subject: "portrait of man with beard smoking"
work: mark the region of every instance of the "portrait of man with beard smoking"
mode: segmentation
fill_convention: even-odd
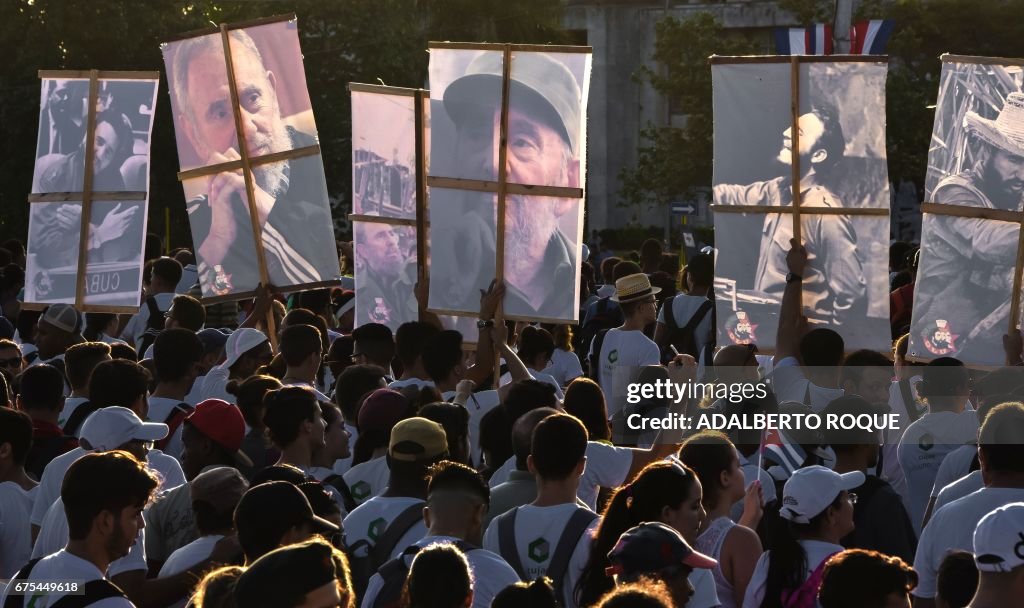
[[[580,188],[581,118],[581,90],[574,75],[566,65],[547,53],[528,52],[513,54],[509,99],[506,168],[507,184]],[[581,199],[508,193],[506,197],[504,255],[505,315],[530,319],[573,319],[575,307],[579,242],[576,234],[566,234],[559,219],[579,217]],[[448,310],[477,311],[480,289],[486,287],[495,275],[496,194],[436,189],[431,194],[432,302],[441,301]],[[500,137],[502,53],[484,52],[471,61],[463,74],[443,90],[443,108],[455,127],[453,165],[460,171],[488,181],[497,181]],[[431,156],[437,160],[441,151],[435,146]]]
[[[322,164],[318,155],[252,166],[255,202],[270,283],[280,287],[314,283],[335,278],[340,274]],[[202,193],[188,201],[188,210],[204,297],[254,290],[260,280],[244,177],[240,169],[197,179],[205,180]],[[175,42],[170,74],[179,140],[183,134],[200,159],[199,167],[240,160],[238,141],[222,43],[219,34]],[[279,102],[280,78],[267,68],[258,46],[244,30],[232,30],[229,35],[243,134],[250,159],[316,144],[315,137],[287,123]]]

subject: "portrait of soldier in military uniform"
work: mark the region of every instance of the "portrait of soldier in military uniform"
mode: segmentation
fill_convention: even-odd
[[[924,357],[950,355],[972,363],[995,365],[1002,364],[1001,338],[1009,326],[1011,297],[1018,247],[1019,223],[994,219],[926,214],[922,226],[922,247],[911,330],[911,353]],[[950,167],[945,174],[930,175],[930,192],[924,200],[940,204],[1016,212],[1021,211],[1024,194],[1024,94],[1015,89],[993,103],[977,103],[980,94],[965,87],[943,86],[940,91],[935,130],[936,137],[950,143],[950,156],[940,156],[933,150],[929,165]],[[993,72],[1006,71],[1000,66],[944,64],[944,82],[958,72],[961,82],[1015,82],[1016,88],[1021,86],[1019,69],[999,80]],[[963,120],[954,119],[957,111]],[[965,73],[975,78],[961,78]]]
[[[513,52],[508,119],[506,178],[510,184],[580,188],[586,72],[590,55],[578,53]],[[573,320],[578,313],[577,292],[582,200],[574,197],[534,196],[512,193],[506,196],[504,245],[505,315],[524,318]],[[501,108],[502,52],[480,51],[462,68],[444,64],[462,61],[470,51],[433,51],[431,57],[432,120],[431,129],[431,175],[490,181],[497,181]],[[485,289],[496,275],[496,195],[491,193],[432,188],[430,204],[431,242],[430,304],[433,309],[474,313],[478,309],[480,289]],[[433,84],[440,67],[448,69],[451,80],[439,89]]]
[[[372,323],[379,323],[387,326],[395,332],[402,323],[418,320],[418,306],[414,293],[417,275],[415,227],[399,226],[367,221],[353,222],[354,249],[356,260],[356,326]]]

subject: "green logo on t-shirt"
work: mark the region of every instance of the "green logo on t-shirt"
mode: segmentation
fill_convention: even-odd
[[[371,492],[371,487],[366,481],[359,481],[351,486],[350,491],[354,499],[361,501],[367,498]]]
[[[540,537],[531,542],[528,546],[528,555],[530,559],[538,563],[546,562],[549,557],[549,543],[542,537]]]
[[[930,433],[926,433],[919,439],[919,448],[923,451],[927,451],[931,450],[934,446],[934,439]]]
[[[617,349],[614,349],[609,352],[608,357],[608,361],[613,364],[617,362],[618,358],[618,353]]]
[[[378,518],[372,521],[371,521],[367,529],[367,537],[372,541],[376,542],[381,534],[383,533],[387,526],[387,520],[383,518]]]

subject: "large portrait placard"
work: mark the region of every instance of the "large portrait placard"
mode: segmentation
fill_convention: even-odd
[[[43,71],[40,104],[40,123],[32,185],[29,234],[27,249],[25,304],[30,308],[69,302],[85,312],[136,312],[141,296],[144,245],[148,211],[150,143],[159,79],[157,72],[75,72]]]
[[[470,316],[478,313],[480,294],[496,277],[507,285],[502,311],[506,319],[572,322],[578,319],[579,261],[582,232],[586,137],[585,120],[591,62],[591,48],[478,44],[430,43],[430,165],[427,183],[430,187],[430,279],[429,310],[443,314]]]
[[[830,327],[842,333],[848,349],[888,350],[887,244],[889,236],[889,194],[885,152],[885,61],[875,57],[716,57],[712,58],[714,121],[714,156],[713,197],[717,240],[721,243],[716,255],[715,286],[719,344],[755,343],[764,350],[774,350],[779,310],[788,272],[786,257],[794,237],[808,250],[808,264],[802,280],[802,309],[811,327]]]
[[[919,361],[948,355],[980,368],[1003,365],[1002,335],[1020,326],[1020,290],[1024,249],[1021,244],[1024,161],[1024,60],[944,56],[926,179],[920,259],[915,290],[908,356]]]
[[[293,15],[222,27],[215,31],[186,36],[162,45],[171,96],[182,181],[204,299],[239,299],[252,295],[258,284],[271,284],[285,292],[336,284],[341,276],[317,132],[306,84],[296,21]]]

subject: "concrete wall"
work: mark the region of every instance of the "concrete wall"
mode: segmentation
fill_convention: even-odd
[[[668,217],[668,210],[626,208],[618,206],[620,184],[618,176],[621,168],[635,166],[640,130],[648,124],[666,125],[668,121],[667,99],[656,93],[650,85],[633,80],[634,73],[644,64],[654,67],[655,24],[666,16],[665,2],[635,1],[606,2],[590,0],[568,0],[564,23],[566,29],[587,31],[587,44],[594,48],[593,64],[588,113],[588,167],[587,196],[588,230],[622,226],[635,221],[643,225],[663,225]],[[710,12],[727,28],[763,29],[764,53],[772,53],[771,28],[778,26],[797,26],[795,20],[772,0],[747,0],[741,1],[669,5],[667,14],[682,20],[702,11]],[[710,213],[705,212],[697,223],[710,223]]]

